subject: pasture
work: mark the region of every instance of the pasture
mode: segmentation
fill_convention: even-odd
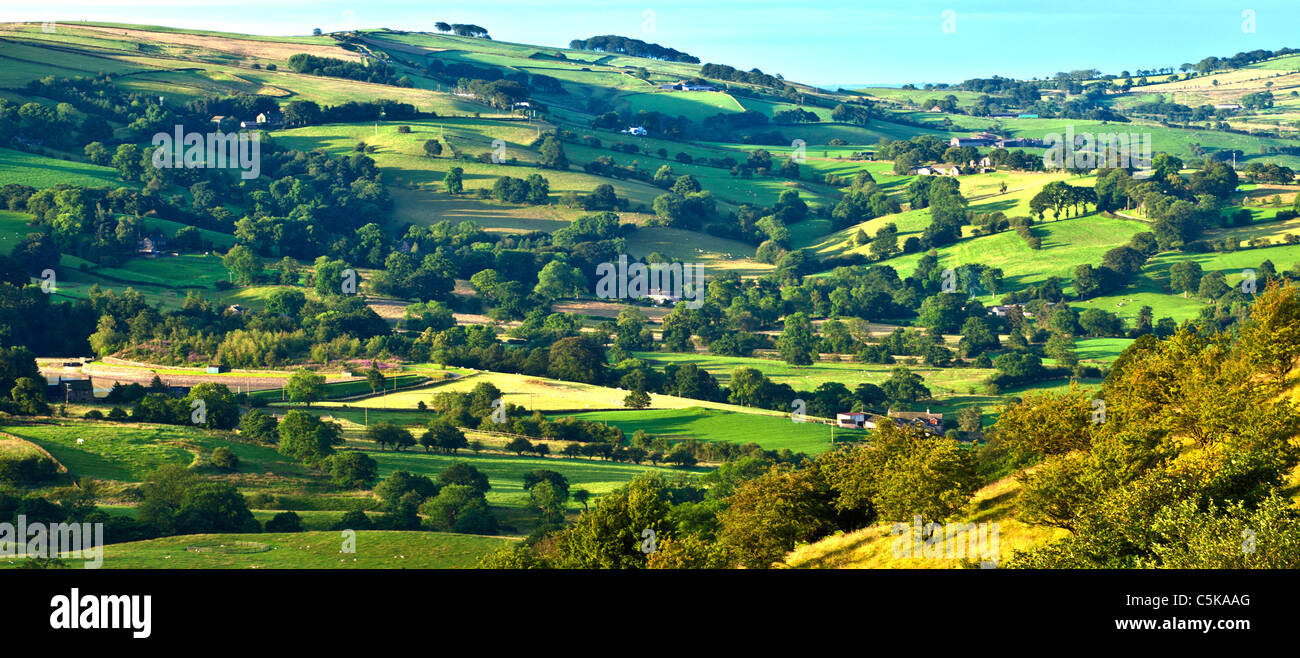
[[[481,556],[512,544],[511,538],[418,531],[356,531],[355,553],[342,553],[342,535],[336,531],[176,536],[144,541],[113,544],[104,547],[104,567],[114,569],[304,569],[471,569]]]

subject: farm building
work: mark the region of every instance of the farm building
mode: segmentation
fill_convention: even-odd
[[[255,118],[256,124],[262,127],[270,128],[282,126],[285,122],[282,114],[278,112],[265,112],[258,114]]]
[[[943,413],[930,413],[928,408],[926,412],[911,412],[901,411],[897,412],[890,410],[887,414],[889,418],[893,419],[901,424],[908,424],[916,426],[933,433],[938,434],[942,432],[942,427]]]
[[[958,147],[973,146],[988,146],[996,144],[1000,139],[997,135],[986,132],[978,132],[967,138],[954,137],[950,139],[950,146]]]
[[[1234,111],[1243,109],[1242,105],[1238,103],[1222,103],[1220,104],[1216,104],[1213,106],[1215,110],[1219,110]]]
[[[205,371],[208,374],[219,374],[225,372],[229,372],[229,368],[226,366],[218,364],[210,364],[206,366]]]
[[[709,85],[701,85],[688,83],[681,81],[663,84],[658,86],[659,90],[672,91],[717,91],[717,88]]]
[[[847,429],[873,429],[877,426],[872,417],[872,415],[864,412],[852,412],[848,413],[836,413],[836,426]]]
[[[924,176],[936,176],[941,175],[952,176],[956,176],[960,175],[960,167],[956,165],[937,164],[935,165],[928,165],[920,166],[914,169],[913,173]]]
[[[646,298],[660,305],[673,305],[682,300],[681,296],[670,292],[666,292],[656,288],[651,288]]]
[[[51,401],[68,403],[77,402],[94,402],[93,381],[89,378],[69,378],[59,377],[56,383],[47,383],[47,396]]]

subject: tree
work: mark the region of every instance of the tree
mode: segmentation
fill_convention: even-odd
[[[782,333],[777,340],[777,348],[783,360],[787,363],[795,366],[812,364],[817,353],[817,341],[815,332],[807,315],[801,312],[797,312],[787,316],[784,320]]]
[[[536,295],[553,300],[568,297],[575,297],[583,292],[586,287],[587,282],[580,270],[561,261],[556,260],[549,263],[537,274],[538,281],[533,291]]]
[[[407,471],[400,470],[394,472],[374,487],[374,492],[384,504],[384,509],[390,512],[396,510],[403,498],[413,493],[417,505],[424,500],[437,494],[441,487],[428,477],[423,475],[415,475]]]
[[[265,532],[272,533],[294,533],[303,531],[302,521],[300,516],[290,510],[286,512],[280,512],[266,522],[265,527]]]
[[[21,376],[11,390],[11,395],[18,413],[28,415],[48,415],[51,410],[46,401],[46,393],[45,386],[34,378]]]
[[[201,400],[203,412],[201,426],[210,429],[234,429],[239,422],[239,408],[234,394],[225,384],[205,382],[193,386],[184,401],[192,410],[195,406],[194,402]]]
[[[278,434],[277,430],[278,422],[275,417],[257,409],[252,409],[240,419],[240,433],[262,443],[271,444],[278,442]]]
[[[645,568],[647,555],[642,548],[650,530],[658,538],[670,536],[673,528],[670,518],[671,507],[667,487],[661,475],[641,475],[624,486],[601,497],[569,527],[553,535],[556,551],[553,567],[561,568],[584,569],[614,569]]]
[[[232,484],[224,482],[200,481],[185,490],[175,517],[177,531],[186,534],[215,533],[233,533],[256,532],[261,529],[248,508],[245,499]]]
[[[410,432],[403,427],[388,421],[380,421],[371,424],[365,431],[366,438],[376,443],[382,451],[386,446],[391,446],[399,452],[406,447],[415,445],[416,441]]]
[[[421,437],[420,443],[427,451],[435,447],[445,454],[454,454],[460,449],[469,447],[469,443],[462,430],[440,418],[430,422],[429,427]]]
[[[448,194],[455,196],[463,193],[463,168],[459,167],[451,167],[444,176],[443,183]]]
[[[1172,289],[1183,292],[1183,298],[1187,297],[1189,292],[1196,292],[1199,288],[1203,274],[1200,264],[1194,261],[1184,261],[1174,264],[1170,269],[1170,282]]]
[[[543,141],[539,149],[539,166],[550,169],[565,170],[569,169],[569,163],[561,142],[553,136],[547,136]]]
[[[420,506],[420,512],[428,517],[428,525],[437,530],[477,534],[492,534],[496,532],[497,524],[481,493],[469,486],[453,484],[443,486],[437,495]]]
[[[382,372],[378,368],[372,367],[365,371],[366,380],[373,393],[385,389],[385,378]]]
[[[334,445],[341,443],[341,427],[335,423],[322,421],[315,416],[299,410],[290,410],[278,425],[279,441],[279,453],[307,462],[313,462],[332,454]]]
[[[428,139],[423,144],[423,149],[428,157],[435,157],[441,155],[443,148],[441,142],[436,139]]]
[[[563,500],[568,498],[570,485],[568,479],[560,473],[552,470],[544,469],[538,469],[525,474],[523,484],[524,490],[531,490],[536,485],[541,482],[547,482],[553,486],[557,495]]]
[[[588,502],[590,499],[591,495],[589,491],[585,489],[577,489],[572,492],[572,496],[575,502],[582,504],[584,508],[584,511],[588,510]]]
[[[312,402],[321,399],[325,379],[323,375],[317,374],[305,369],[301,368],[292,373],[285,385],[285,391],[291,402],[303,402],[309,407]]]
[[[624,399],[624,407],[631,409],[644,409],[649,407],[651,403],[651,399],[648,393],[641,389],[637,389],[628,394]]]
[[[567,337],[555,342],[549,350],[549,363],[548,374],[556,379],[596,384],[602,383],[605,379],[606,359],[602,346],[582,337]]]
[[[364,453],[356,451],[348,451],[331,456],[328,461],[328,466],[332,482],[337,486],[348,489],[363,489],[372,487],[378,476],[378,464],[374,459]]]
[[[1072,451],[1088,449],[1091,443],[1090,431],[1092,426],[1093,410],[1090,394],[1073,385],[1069,392],[1061,394],[1047,392],[1026,394],[1020,403],[1002,408],[993,427],[1003,447],[1022,453],[1046,456],[1064,454]]]
[[[997,350],[1000,346],[997,334],[991,329],[987,321],[977,317],[969,317],[962,328],[962,338],[958,346],[965,358],[972,358],[990,350]]]
[[[140,149],[136,144],[125,143],[117,147],[112,158],[112,165],[118,172],[123,181],[134,181],[139,180],[144,172],[144,166],[142,162],[142,154]]]
[[[527,452],[531,452],[533,447],[531,442],[527,439],[522,437],[516,437],[508,442],[504,447],[506,450],[516,452],[517,455],[522,456],[523,453]]]
[[[930,397],[931,392],[925,385],[922,377],[912,372],[904,366],[900,365],[892,369],[891,376],[880,387],[891,405],[906,405]]]
[[[773,467],[754,479],[742,482],[728,499],[729,505],[719,516],[720,527],[718,540],[728,555],[741,565],[748,568],[767,568],[780,560],[799,543],[812,541],[831,531],[834,513],[830,504],[828,487],[816,469],[793,469],[786,467]]]
[[[457,461],[444,470],[439,474],[438,481],[439,485],[465,485],[484,495],[491,489],[488,477],[472,465],[463,461]]]
[[[237,284],[242,285],[250,285],[259,281],[261,277],[262,267],[261,260],[252,249],[243,245],[235,245],[222,257],[222,263],[232,274]]]
[[[564,521],[564,506],[565,498],[549,480],[542,480],[529,489],[529,505],[538,512],[539,523],[544,525],[557,526]]]

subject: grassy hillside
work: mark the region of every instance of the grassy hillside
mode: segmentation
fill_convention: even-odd
[[[913,529],[911,520],[901,526],[891,523],[883,523],[847,533],[839,533],[816,542],[798,547],[786,556],[785,566],[795,568],[836,568],[840,569],[887,568],[958,568],[964,565],[960,557],[914,557],[906,542]],[[1050,541],[1067,533],[1063,530],[1028,525],[1015,518],[1014,502],[1020,486],[1012,476],[989,485],[977,491],[967,509],[949,522],[955,524],[976,523],[978,539],[991,538],[995,530],[997,538],[997,562],[1005,561],[1017,548],[1021,550]],[[958,541],[970,541],[969,534],[957,534]],[[981,555],[973,560],[977,565],[985,556]],[[991,549],[993,545],[991,539],[988,544],[979,544]],[[954,544],[953,555],[958,554]]]
[[[342,537],[339,532],[327,531],[292,533],[189,535],[105,546],[103,567],[115,569],[274,569],[297,568],[328,569],[471,569],[481,556],[509,545],[514,541],[508,538],[416,531],[363,531],[356,532],[355,553],[342,553]]]

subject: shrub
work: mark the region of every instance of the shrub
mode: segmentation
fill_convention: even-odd
[[[37,484],[56,478],[58,473],[56,465],[52,460],[42,454],[24,454],[19,456],[0,456],[0,482],[5,482],[21,485]]]
[[[229,448],[222,446],[214,449],[209,457],[209,461],[213,467],[220,470],[229,472],[237,469],[239,464],[239,459]]]
[[[290,511],[277,514],[265,523],[265,532],[302,532],[303,529],[300,516],[295,513]]]

